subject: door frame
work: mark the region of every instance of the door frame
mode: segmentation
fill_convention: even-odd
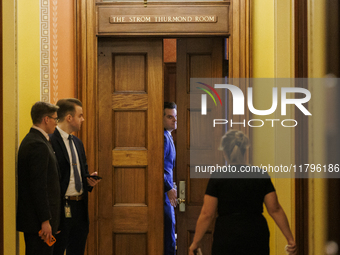
[[[337,1],[327,1],[326,7],[327,17],[327,27],[332,29],[327,30],[326,36],[327,46],[327,73],[333,74],[337,77],[340,77],[340,49],[339,45],[340,41],[340,36],[335,32],[340,30],[340,20],[338,16],[338,12],[340,9],[340,3]],[[328,179],[326,184],[328,188],[327,195],[328,202],[327,207],[327,219],[328,226],[333,226],[333,228],[328,228],[327,233],[327,241],[334,241],[338,244],[340,244],[340,220],[338,216],[340,211],[340,206],[337,199],[340,194],[340,179]],[[338,162],[338,156],[340,152],[339,140],[340,136],[337,131],[335,134],[329,137],[328,148],[327,163],[334,164]],[[334,109],[337,109],[335,114],[328,117],[334,121],[333,126],[340,126],[340,111],[338,110],[340,105],[336,100],[340,95],[340,90],[338,86],[334,90],[333,98],[334,104]]]
[[[86,114],[85,118],[90,115],[83,124],[80,136],[84,144],[87,155],[87,159],[90,172],[94,171],[98,171],[98,142],[96,137],[98,137],[97,116],[98,111],[97,98],[97,73],[98,67],[97,58],[98,52],[96,0],[76,0],[75,5],[75,25],[76,57],[76,75],[77,97],[82,101],[84,111]],[[229,51],[230,57],[229,74],[230,78],[252,78],[251,53],[251,0],[227,0],[230,2],[229,19]],[[95,189],[89,196],[89,217],[91,222],[90,227],[87,245],[87,254],[98,254],[98,227],[97,223],[98,215],[98,193]],[[248,84],[244,84],[241,88],[244,92],[247,90]],[[243,131],[249,135],[249,128],[248,126]],[[189,33],[186,37],[192,37]],[[164,35],[158,37],[166,38]]]
[[[0,27],[0,122],[3,123],[3,34],[3,29],[1,25]],[[3,189],[1,189],[0,192],[0,217],[1,215],[0,224],[0,253],[4,253],[4,244],[3,239],[4,235],[3,224]],[[3,186],[3,126],[1,123],[0,128],[0,184],[2,188]],[[2,12],[2,3],[0,6],[0,19],[1,21],[3,17]]]

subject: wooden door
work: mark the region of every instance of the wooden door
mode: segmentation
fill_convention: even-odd
[[[197,220],[203,204],[203,199],[208,181],[208,179],[190,179],[190,150],[205,150],[205,156],[201,162],[197,162],[198,165],[203,162],[206,164],[210,158],[216,165],[215,152],[218,147],[220,139],[223,133],[223,128],[219,127],[210,131],[211,137],[200,137],[198,141],[190,141],[190,135],[206,127],[200,126],[200,122],[195,122],[195,118],[201,115],[200,102],[200,94],[197,94],[197,109],[190,109],[190,78],[222,78],[223,48],[223,38],[192,38],[188,39],[177,39],[177,79],[176,86],[178,110],[177,149],[177,177],[176,181],[178,186],[181,180],[186,182],[186,193],[185,212],[179,212],[177,208],[177,239],[178,255],[183,255],[187,254],[188,248],[192,241]],[[212,224],[202,240],[201,245],[202,251],[204,255],[211,254],[212,235],[213,225]],[[197,125],[190,127],[190,123],[197,123]],[[213,116],[210,116],[212,122]]]
[[[340,78],[340,35],[335,31],[339,31],[340,27],[340,20],[338,14],[340,9],[340,5],[339,1],[327,1],[326,3],[328,12],[327,19],[327,27],[333,28],[327,30],[327,73],[331,73]],[[340,92],[339,80],[337,86],[328,89],[329,91],[327,96],[329,108],[332,108],[327,110],[327,127],[328,131],[327,150],[327,163],[332,164],[339,164],[340,144],[339,145],[340,133],[331,131],[334,127],[338,127],[340,124],[340,104],[339,100]],[[327,195],[328,202],[327,205],[327,221],[328,225],[327,234],[327,241],[334,241],[340,246],[340,218],[339,220],[340,208],[339,200],[340,192],[340,179],[328,179],[326,184],[328,188]],[[327,244],[331,247],[331,242]]]
[[[99,38],[98,53],[98,100],[99,104],[98,127],[99,150],[98,159],[99,171],[103,179],[98,188],[99,195],[98,208],[98,255],[129,255],[133,254],[144,255],[158,255],[163,253],[163,122],[163,85],[162,56],[162,39],[129,39]]]

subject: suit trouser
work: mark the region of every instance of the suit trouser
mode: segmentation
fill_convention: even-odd
[[[164,255],[175,255],[176,253],[176,248],[175,229],[175,216],[174,207],[170,204],[169,200],[166,195],[165,201],[164,212]]]
[[[53,253],[53,246],[51,247],[46,244],[40,237],[38,234],[39,233],[24,233],[25,244],[26,248],[26,255],[52,255]]]
[[[89,230],[89,226],[88,222],[86,205],[83,200],[79,201],[67,200],[67,202],[71,209],[71,218],[65,218],[64,207],[62,209],[63,213],[62,214],[62,223],[60,228],[61,232],[56,235],[56,241],[53,253],[53,255],[63,255],[65,250],[67,255],[83,255],[85,250],[86,241]],[[64,204],[65,206],[66,201],[64,199]]]

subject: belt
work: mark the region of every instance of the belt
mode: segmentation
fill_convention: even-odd
[[[68,200],[73,200],[78,201],[83,200],[83,195],[78,195],[80,196],[65,196],[65,199]]]

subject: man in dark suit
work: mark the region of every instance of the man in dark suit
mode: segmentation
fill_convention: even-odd
[[[62,99],[57,102],[59,123],[54,133],[50,136],[52,145],[56,155],[58,162],[61,179],[60,183],[62,203],[60,232],[56,237],[57,241],[54,248],[53,255],[63,255],[66,249],[67,255],[83,255],[85,250],[86,241],[89,230],[88,203],[88,192],[100,181],[89,177],[87,161],[83,144],[80,139],[72,135],[73,132],[79,131],[84,120],[82,107],[82,103],[77,99]],[[97,176],[96,171],[90,176]]]
[[[60,193],[59,176],[57,166],[57,161],[52,148],[49,142],[48,134],[53,133],[57,124],[57,111],[58,107],[48,103],[42,102],[36,102],[31,109],[31,116],[33,123],[32,127],[21,143],[18,154],[18,193],[17,216],[17,230],[23,232],[26,246],[26,255],[49,255],[53,253],[53,247],[48,246],[44,241],[51,241],[52,236],[57,232],[59,224],[60,208]]]
[[[174,143],[172,137],[171,132],[177,128],[177,107],[175,103],[164,102],[164,114],[163,118],[164,132],[164,197],[165,195],[164,202],[164,255],[176,255],[175,223],[175,215],[174,208],[177,204],[177,191],[174,187],[173,178],[173,170],[175,166],[176,155],[176,151]]]

